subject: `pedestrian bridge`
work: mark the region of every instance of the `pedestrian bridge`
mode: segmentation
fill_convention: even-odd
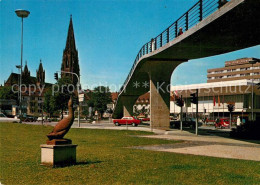
[[[260,18],[260,1],[254,0],[230,0],[226,2],[225,0],[200,0],[170,26],[141,48],[135,59],[132,67],[123,85],[120,90],[113,115],[114,118],[119,118],[123,116],[129,116],[133,114],[133,106],[139,96],[150,91],[150,119],[152,128],[165,129],[169,129],[170,97],[170,81],[172,73],[178,65],[189,60],[212,56],[226,53],[258,45],[260,44],[260,26],[259,22]],[[178,34],[180,28],[182,28],[183,34]]]

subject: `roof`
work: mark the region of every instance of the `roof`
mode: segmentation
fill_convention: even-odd
[[[186,90],[204,89],[215,88],[220,87],[224,87],[241,86],[247,86],[252,84],[252,82],[253,81],[244,79],[244,80],[225,81],[219,82],[204,83],[198,84],[187,85],[173,86],[171,87],[171,91]],[[257,82],[254,82],[254,84],[257,84]]]
[[[117,92],[111,92],[111,98],[113,102],[117,100],[118,96],[119,93]]]
[[[4,85],[11,85],[18,84],[18,81],[20,74],[15,73],[11,73]],[[37,78],[32,76],[30,76],[30,84],[36,84],[37,82]],[[50,83],[45,82],[45,87],[49,87],[53,84]]]

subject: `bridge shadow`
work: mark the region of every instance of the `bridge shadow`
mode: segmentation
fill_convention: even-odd
[[[230,134],[231,131],[230,130],[222,129],[224,130],[219,129],[205,128],[203,128],[199,127],[198,131],[198,135],[205,136],[216,136],[230,139],[234,139],[235,140],[247,142],[256,144],[260,144],[260,140],[250,140],[231,137]],[[195,135],[195,129],[187,128],[183,128],[184,131],[186,131]]]

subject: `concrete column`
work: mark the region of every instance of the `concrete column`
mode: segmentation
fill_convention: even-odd
[[[153,60],[148,64],[144,67],[148,74],[150,79],[150,117],[151,129],[157,129],[168,130],[170,127],[170,90],[171,86],[170,82],[172,73],[177,66],[186,61],[178,61],[158,60]]]
[[[139,96],[122,96],[122,99],[121,99],[123,107],[123,114],[124,118],[126,116],[133,116],[133,107],[138,97]]]
[[[154,79],[151,75],[150,82],[150,114],[151,128],[154,129],[161,129],[165,130],[169,129],[170,123],[170,118],[169,120],[170,112],[170,79],[166,80],[155,78]]]

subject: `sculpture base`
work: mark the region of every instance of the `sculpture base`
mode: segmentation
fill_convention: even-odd
[[[48,145],[61,145],[68,144],[72,144],[72,141],[69,139],[53,139],[51,140],[47,140],[46,143]]]
[[[42,144],[41,147],[41,165],[44,165],[54,167],[67,166],[72,165],[76,163],[76,149],[77,145],[71,144],[56,145]]]

